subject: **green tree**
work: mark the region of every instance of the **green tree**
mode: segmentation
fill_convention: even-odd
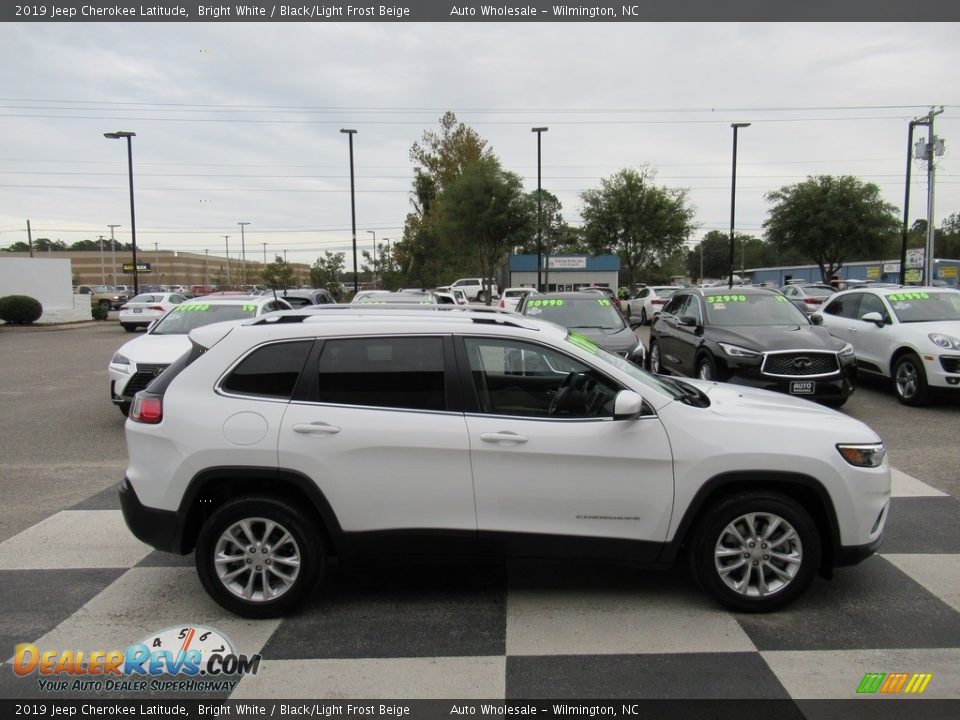
[[[337,299],[341,299],[340,280],[343,275],[345,267],[345,252],[335,252],[327,250],[322,257],[318,257],[310,270],[311,285],[316,288],[327,288]]]
[[[272,263],[265,266],[262,272],[262,279],[264,284],[274,290],[288,288],[292,287],[295,283],[295,276],[293,268],[283,260],[281,256],[277,255]]]
[[[494,158],[492,151],[487,144],[473,129],[458,121],[453,111],[447,111],[439,121],[440,131],[425,130],[421,140],[411,147],[410,158],[417,166],[416,172],[424,177],[434,185],[436,194],[441,193],[471,165],[481,160],[490,160]]]
[[[557,197],[548,191],[541,189],[540,202],[540,229],[545,256],[556,253],[553,247],[554,243],[564,236],[565,224],[561,213],[562,205]],[[536,254],[538,246],[538,219],[537,190],[525,194],[524,201],[527,205],[526,212],[530,219],[528,227],[529,236],[520,247],[520,252]]]
[[[8,247],[3,249],[3,251],[10,252],[29,252],[29,247],[28,242],[18,241],[13,243]]]
[[[70,250],[75,251],[100,251],[101,246],[99,241],[85,239],[72,243],[69,247]],[[105,241],[103,245],[105,251],[109,249],[109,241]]]
[[[625,168],[609,178],[602,179],[600,188],[586,191],[580,195],[585,205],[582,212],[584,233],[590,249],[596,253],[617,252],[629,284],[635,284],[650,266],[665,264],[684,244],[692,231],[694,211],[687,198],[687,191],[656,186],[652,182],[654,174],[645,168],[640,172]]]
[[[461,175],[446,188],[441,199],[441,226],[448,237],[458,238],[469,250],[482,277],[490,278],[497,264],[504,259],[510,247],[516,244],[528,229],[529,216],[520,178],[514,174],[503,170],[494,158],[485,158],[465,167]],[[487,304],[491,296],[487,293]]]
[[[61,251],[67,250],[66,244],[60,240],[53,241],[48,238],[38,238],[34,242],[34,252]]]
[[[851,176],[817,176],[766,194],[767,199],[774,204],[764,225],[768,241],[780,249],[790,248],[799,251],[819,267],[823,281],[827,282],[849,260],[860,257],[876,257],[884,253],[892,234],[897,233],[900,224],[896,208],[883,200],[878,187]]]

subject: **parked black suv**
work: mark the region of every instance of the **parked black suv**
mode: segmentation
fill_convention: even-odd
[[[805,397],[836,407],[843,405],[855,387],[855,359],[851,345],[832,336],[826,330],[807,318],[780,292],[761,288],[722,288],[689,289],[675,294],[655,319],[651,328],[649,357],[651,370],[656,373],[669,373],[709,380],[728,381]]]

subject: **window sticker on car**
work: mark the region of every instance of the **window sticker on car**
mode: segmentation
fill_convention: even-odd
[[[931,298],[928,292],[904,292],[902,293],[897,293],[887,296],[889,301],[894,302],[913,300],[927,300]]]
[[[570,332],[567,337],[568,342],[592,354],[596,354],[599,348],[597,344],[585,336],[575,332]]]
[[[781,302],[790,302],[790,301],[787,297],[783,296],[778,296],[777,298],[776,296],[776,301]]]
[[[248,304],[243,306],[243,311],[250,312],[255,312],[256,310],[256,305],[250,304]]]
[[[194,304],[190,305],[180,305],[174,308],[174,312],[200,312],[207,311],[211,308],[209,304]]]
[[[542,299],[540,300],[530,300],[527,306],[535,308],[540,307],[556,307],[565,305],[565,300],[561,299]]]
[[[747,297],[744,295],[717,295],[713,296],[708,296],[706,299],[708,303],[744,302],[747,302]]]
[[[611,301],[609,299],[605,298],[597,298],[597,303],[602,306],[609,306],[611,305]]]

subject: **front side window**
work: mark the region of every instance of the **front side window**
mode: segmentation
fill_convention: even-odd
[[[437,337],[378,337],[328,340],[325,344],[319,359],[318,401],[324,403],[439,411],[446,410],[443,341]]]
[[[256,349],[240,362],[220,386],[225,392],[244,395],[284,399],[290,399],[313,343],[312,341],[289,342],[275,343]]]
[[[862,319],[864,315],[873,312],[879,313],[886,324],[890,322],[889,315],[881,299],[876,295],[865,293],[862,298],[858,312],[858,316]]]
[[[489,338],[466,338],[464,342],[478,407],[481,413],[547,418],[608,418],[613,416],[614,400],[620,388],[615,382],[570,356],[534,344]]]

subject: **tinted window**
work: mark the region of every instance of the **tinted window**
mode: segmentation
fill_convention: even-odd
[[[256,349],[235,368],[221,386],[224,391],[238,394],[289,399],[305,363],[313,341],[299,341],[286,343],[275,343]]]
[[[442,338],[424,338],[373,338],[330,340],[325,343],[319,362],[318,400],[325,403],[430,410],[446,410]]]
[[[464,341],[480,412],[501,415],[519,415],[532,417],[581,418],[613,417],[614,397],[620,388],[614,382],[575,359],[550,349],[527,343],[483,338],[469,338]]]
[[[677,311],[685,304],[688,295],[681,295],[671,299],[665,306],[663,311],[664,313],[676,316],[678,315]]]
[[[880,313],[885,323],[889,321],[889,314],[884,306],[883,301],[877,296],[868,293],[864,293],[858,311],[858,315],[861,319],[866,313],[876,312]]]
[[[861,293],[846,294],[832,299],[823,310],[823,312],[832,315],[853,319],[858,317],[857,313],[859,306]]]

